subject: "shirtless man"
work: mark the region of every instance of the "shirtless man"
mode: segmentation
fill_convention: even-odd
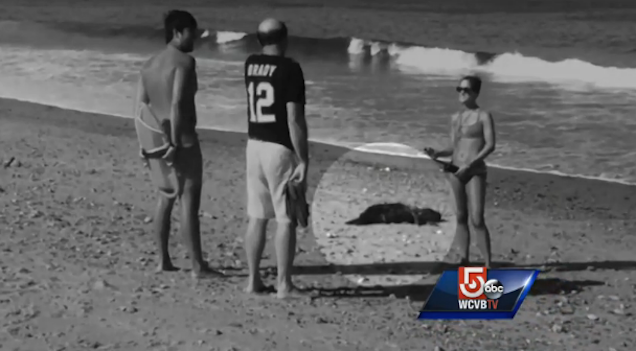
[[[296,249],[296,221],[291,221],[286,209],[285,188],[288,181],[297,182],[306,189],[306,177],[308,166],[308,136],[304,110],[305,104],[305,84],[302,69],[295,60],[285,57],[287,45],[287,29],[284,23],[273,19],[266,19],[259,25],[257,37],[262,47],[262,53],[251,55],[245,62],[245,81],[248,100],[248,141],[246,150],[247,172],[247,209],[249,220],[245,243],[249,272],[246,293],[257,293],[266,290],[259,275],[259,266],[265,244],[267,223],[271,219],[275,219],[278,225],[275,240],[275,246],[277,258],[277,298],[285,298],[296,294],[291,278],[291,272]]]
[[[496,143],[495,127],[492,114],[480,108],[477,101],[482,85],[481,79],[475,76],[466,76],[461,79],[456,90],[463,109],[452,116],[450,133],[451,143],[446,149],[437,150],[427,147],[424,151],[434,159],[441,157],[452,157],[452,163],[459,169],[449,176],[455,200],[457,225],[455,239],[458,243],[460,254],[460,265],[464,266],[469,264],[469,250],[470,246],[469,219],[476,235],[478,247],[485,259],[485,266],[491,268],[491,247],[490,234],[484,220],[487,168],[485,160],[495,149]]]
[[[165,37],[167,45],[165,49],[148,60],[143,66],[139,82],[136,112],[140,113],[142,107],[146,105],[162,124],[162,128],[168,135],[171,146],[164,157],[168,164],[175,168],[178,176],[180,192],[176,198],[170,199],[160,195],[154,218],[154,230],[157,242],[159,264],[156,271],[173,271],[178,269],[172,264],[168,250],[168,242],[171,223],[170,216],[177,197],[181,206],[180,230],[188,248],[193,267],[192,271],[193,277],[198,278],[211,273],[218,274],[210,269],[202,256],[199,218],[202,184],[202,156],[197,134],[195,129],[197,121],[195,105],[195,96],[198,86],[195,59],[188,54],[193,51],[195,41],[200,34],[196,20],[190,13],[178,10],[172,10],[165,15],[164,21]]]

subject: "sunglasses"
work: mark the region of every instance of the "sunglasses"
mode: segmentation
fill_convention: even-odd
[[[472,91],[471,88],[463,87],[456,87],[456,91],[459,93],[470,93]]]

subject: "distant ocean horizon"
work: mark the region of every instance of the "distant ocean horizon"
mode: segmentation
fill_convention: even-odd
[[[425,45],[414,41],[378,39],[362,30],[354,35],[310,36],[295,28],[291,20],[290,55],[302,63],[308,87],[308,116],[312,139],[352,147],[375,143],[386,146],[387,154],[407,150],[403,145],[418,149],[448,143],[449,116],[459,108],[454,88],[461,76],[470,73],[480,75],[485,81],[480,101],[495,117],[499,147],[489,159],[491,164],[507,167],[588,177],[636,184],[636,142],[633,138],[636,122],[633,116],[636,99],[636,61],[630,65],[635,47],[616,48],[623,37],[616,37],[616,24],[606,20],[610,13],[619,16],[614,8],[609,7],[603,12],[580,14],[546,13],[546,18],[563,15],[578,18],[576,25],[588,18],[586,25],[600,31],[607,25],[606,39],[614,48],[603,58],[598,38],[592,38],[587,55],[575,55],[583,44],[564,47],[562,55],[555,55],[559,48],[545,46],[545,57],[530,54],[521,44],[519,50],[467,50],[463,44],[470,34],[471,24],[468,20],[464,29],[455,29],[458,45]],[[156,11],[156,24],[107,23],[112,20],[79,21],[42,20],[42,14],[15,16],[0,15],[0,96],[68,108],[130,117],[139,65],[152,53],[161,48],[160,11]],[[195,51],[199,70],[200,90],[197,99],[201,127],[237,131],[246,130],[245,94],[242,77],[243,60],[258,48],[253,34],[230,27],[208,26],[214,34]],[[315,2],[302,7],[282,3],[254,13],[264,16],[295,11],[300,15],[316,6]],[[347,9],[354,17],[356,12],[390,11],[371,0],[372,6],[356,10],[353,5]],[[443,18],[446,13],[425,9],[422,16]],[[125,11],[116,1],[103,11]],[[516,30],[525,25],[520,22],[516,27],[506,28],[503,22],[499,31]],[[335,2],[315,9],[317,16],[329,6],[336,6]],[[501,18],[501,14],[493,12],[474,15]],[[228,19],[236,10],[226,8]],[[418,6],[403,0],[403,7]],[[332,19],[336,25],[345,18]],[[211,6],[208,11],[223,12]]]

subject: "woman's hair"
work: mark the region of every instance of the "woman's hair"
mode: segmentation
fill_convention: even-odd
[[[181,33],[186,29],[195,29],[199,27],[196,20],[192,14],[186,11],[180,10],[171,10],[164,15],[164,25],[165,37],[166,43],[169,43],[173,38],[174,31]]]
[[[464,76],[460,81],[460,82],[465,80],[469,82],[471,88],[475,93],[479,94],[481,89],[482,81],[478,76],[472,75],[467,75],[469,76]]]

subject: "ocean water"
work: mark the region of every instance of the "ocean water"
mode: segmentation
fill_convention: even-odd
[[[354,147],[370,143],[385,143],[387,152],[397,152],[396,143],[418,148],[442,145],[448,141],[449,116],[459,108],[454,88],[462,75],[475,72],[484,78],[480,104],[495,115],[498,146],[488,163],[500,166],[561,173],[636,183],[636,143],[632,136],[636,130],[636,60],[633,69],[623,61],[617,65],[593,63],[577,57],[555,59],[522,54],[513,50],[502,52],[473,52],[454,49],[452,43],[444,46],[427,46],[387,40],[370,40],[361,32],[355,36],[314,38],[298,36],[291,37],[289,54],[303,65],[308,89],[308,119],[312,139]],[[160,30],[147,26],[117,26],[81,24],[36,22],[13,18],[0,21],[0,96],[81,110],[126,116],[130,116],[138,70],[143,60],[162,46]],[[258,49],[254,36],[244,32],[214,28],[213,35],[196,49],[201,89],[197,98],[201,127],[239,131],[246,131],[245,95],[242,77],[242,63],[248,54]]]

